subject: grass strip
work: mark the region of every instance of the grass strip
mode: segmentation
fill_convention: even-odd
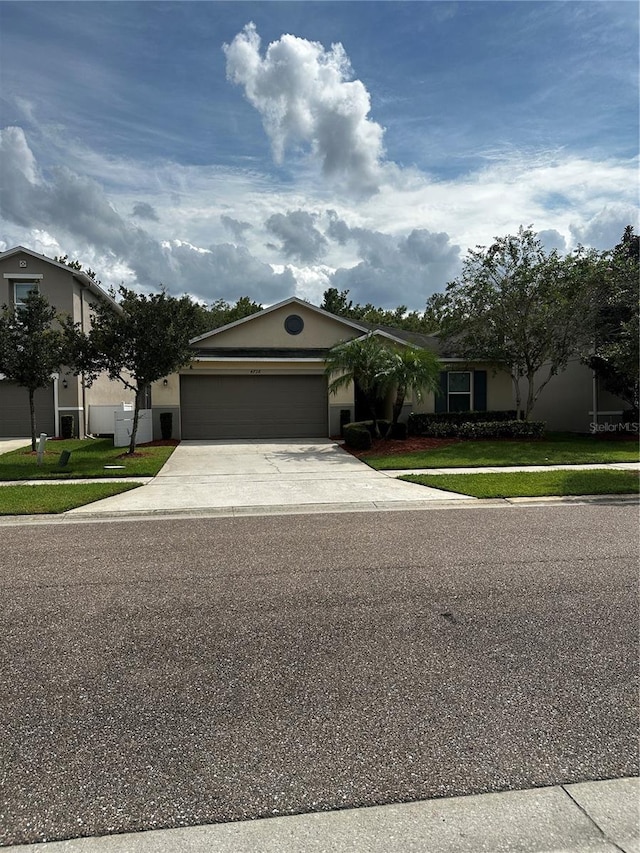
[[[481,498],[533,497],[552,496],[569,496],[611,494],[637,494],[640,490],[640,478],[637,472],[598,469],[585,471],[513,472],[501,473],[422,475],[404,475],[398,479],[443,490]]]
[[[42,466],[36,464],[36,454],[31,452],[30,446],[0,455],[0,481],[24,480],[69,479],[141,476],[155,476],[167,461],[175,448],[171,446],[142,446],[137,448],[136,455],[132,457],[126,455],[127,448],[114,447],[111,439],[56,440],[47,442]],[[59,464],[60,454],[65,450],[70,451],[71,455],[67,465],[62,468]],[[111,469],[104,466],[114,465],[119,467]]]
[[[129,483],[110,483],[66,484],[13,485],[0,487],[0,515],[49,514],[57,514],[136,488],[141,484]]]
[[[599,464],[640,461],[638,442],[618,440],[607,441],[597,437],[552,435],[544,439],[524,441],[501,440],[491,441],[462,441],[441,447],[420,451],[382,455],[363,454],[360,458],[372,467],[379,470],[422,468],[520,466],[524,465]]]

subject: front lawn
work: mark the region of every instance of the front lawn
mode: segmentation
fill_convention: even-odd
[[[144,476],[155,476],[170,456],[175,448],[175,444],[158,446],[154,444],[138,446],[134,457],[126,455],[127,447],[114,447],[111,439],[48,440],[42,466],[36,465],[36,454],[31,452],[30,446],[0,455],[0,481],[38,479],[67,479]],[[72,452],[66,467],[59,466],[59,458],[63,450]]]
[[[417,475],[404,475],[398,479],[430,487],[480,498],[528,497],[612,494],[637,494],[640,490],[640,478],[637,472],[611,470],[593,469],[572,471],[519,472],[465,474]]]
[[[381,470],[423,468],[519,466],[524,465],[589,464],[629,462],[640,461],[638,441],[616,439],[608,440],[597,437],[560,433],[550,433],[543,439],[521,440],[458,440],[408,439],[408,450],[403,450],[404,442],[396,441],[376,442],[376,446],[370,451],[356,454],[371,467]],[[420,448],[420,442],[424,442],[424,448]]]
[[[92,483],[88,484],[49,484],[0,486],[0,515],[47,514],[57,514],[139,487],[137,483]]]

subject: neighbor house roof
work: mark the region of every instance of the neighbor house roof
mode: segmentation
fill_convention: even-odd
[[[54,260],[44,255],[35,252],[23,246],[18,246],[1,253],[0,254],[0,261],[11,257],[17,254],[23,253],[40,260],[69,273],[78,281],[95,295],[114,306],[117,310],[121,310],[120,305],[96,282],[82,270],[77,270],[65,264]]]

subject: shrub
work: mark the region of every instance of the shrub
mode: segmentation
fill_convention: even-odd
[[[421,432],[411,432],[411,434],[428,437],[445,438],[539,438],[543,436],[545,429],[545,422],[497,419],[486,421],[475,419],[467,421],[449,421],[439,418],[431,422],[427,420],[431,415],[423,416],[417,415],[422,419],[418,423]]]
[[[402,422],[398,422],[392,425],[390,438],[403,441],[407,439],[408,433],[408,427],[406,423]]]
[[[72,439],[74,431],[74,417],[71,415],[63,415],[60,419],[60,431],[62,439]]]
[[[476,438],[541,438],[544,434],[546,423],[538,421],[534,421],[510,420],[512,421],[464,423],[455,426],[457,430],[456,437],[471,439]]]
[[[499,422],[516,420],[517,412],[513,410],[496,410],[492,411],[483,411],[440,413],[410,413],[408,420],[408,435],[423,436],[435,436],[436,432],[431,432],[435,424],[453,424],[483,422]]]
[[[161,439],[166,440],[171,439],[173,430],[172,428],[173,412],[162,412],[160,415],[160,421]]]
[[[350,447],[357,450],[367,450],[371,448],[372,444],[372,437],[370,432],[366,425],[362,423],[353,423],[344,425],[344,436],[345,444]]]

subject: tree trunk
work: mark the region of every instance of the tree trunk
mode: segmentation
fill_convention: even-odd
[[[367,400],[368,406],[372,417],[374,438],[380,438],[380,432],[378,424],[378,419],[376,409],[377,398],[375,394],[371,395],[367,394]]]
[[[34,402],[34,389],[30,388],[29,389],[30,422],[31,430],[31,436],[32,452],[36,452],[37,447],[36,430],[35,405]]]
[[[519,381],[519,377],[518,377],[512,373],[511,376],[513,382],[516,407],[516,419],[519,420],[521,419],[521,395]]]
[[[394,428],[397,424],[403,407],[406,394],[406,389],[399,387],[396,394],[392,408],[392,421],[385,435],[385,439],[391,438]]]
[[[536,397],[534,386],[534,374],[530,372],[527,376],[528,382],[529,383],[528,390],[525,417],[524,419],[528,421],[529,417],[534,405]]]
[[[131,454],[135,453],[137,430],[138,428],[139,412],[144,392],[144,389],[137,389],[136,391],[134,407],[134,415],[130,443],[128,453]]]

